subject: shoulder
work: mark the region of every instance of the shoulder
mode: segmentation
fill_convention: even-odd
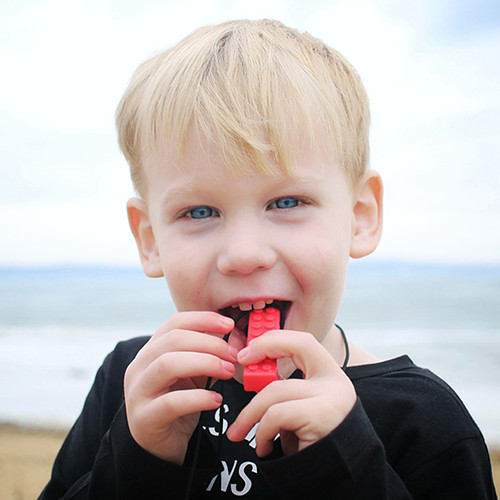
[[[114,349],[107,357],[104,363],[109,363],[117,365],[125,365],[125,368],[133,360],[138,352],[148,341],[151,337],[143,336],[141,337],[137,337],[122,341],[117,344]]]
[[[429,370],[416,366],[407,355],[385,362],[348,369],[348,374],[352,380],[362,404],[378,435],[389,449],[410,446],[418,448],[423,453],[426,447],[430,447],[436,454],[464,440],[479,438],[482,442],[482,435],[460,398],[443,380]]]
[[[106,370],[121,370],[125,371],[126,368],[135,357],[140,349],[146,344],[150,337],[145,336],[143,337],[136,337],[117,343],[114,349],[106,357],[103,363],[103,368]]]
[[[123,397],[123,378],[127,367],[135,357],[140,349],[146,344],[150,337],[138,337],[119,342],[111,352],[106,357],[95,378],[94,386],[100,399],[108,399],[114,401],[114,405],[119,404]]]
[[[347,373],[358,391],[358,395],[370,405],[371,401],[378,403],[387,400],[388,403],[392,402],[412,410],[420,407],[423,402],[432,403],[432,406],[444,404],[451,404],[466,411],[460,399],[450,386],[431,371],[415,365],[408,356],[402,356],[397,358],[382,362],[369,365],[357,366],[347,369]]]

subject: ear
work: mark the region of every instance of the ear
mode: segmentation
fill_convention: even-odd
[[[369,170],[359,182],[356,189],[354,190],[355,196],[353,208],[353,223],[351,240],[350,257],[357,258],[363,257],[373,252],[376,248],[381,238],[383,214],[383,187],[381,178],[379,174],[373,170]]]
[[[163,274],[160,263],[160,258],[155,236],[153,230],[150,220],[145,202],[141,199],[137,198],[131,198],[127,204],[127,209],[129,224],[137,244],[143,269],[145,274],[150,277],[161,277]]]

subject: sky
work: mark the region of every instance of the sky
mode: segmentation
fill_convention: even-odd
[[[0,83],[0,266],[77,265],[86,264],[138,266],[139,260],[126,218],[125,203],[133,193],[126,163],[119,150],[114,127],[114,111],[136,66],[158,51],[170,47],[199,26],[240,18],[271,18],[315,35],[345,55],[361,74],[372,105],[371,167],[381,172],[385,186],[384,231],[381,244],[371,259],[449,263],[500,264],[500,8],[499,0],[310,0],[194,1],[127,0],[0,0],[0,53],[2,64]]]

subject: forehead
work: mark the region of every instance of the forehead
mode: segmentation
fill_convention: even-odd
[[[152,187],[153,177],[161,177],[165,179],[182,177],[188,179],[222,180],[229,179],[235,182],[242,178],[255,177],[271,177],[292,178],[303,175],[302,167],[307,166],[313,172],[319,172],[329,168],[337,168],[333,165],[328,165],[324,160],[324,155],[317,154],[313,149],[305,147],[296,148],[291,155],[292,161],[284,166],[278,159],[276,154],[270,149],[265,158],[265,166],[257,165],[249,152],[243,149],[236,155],[236,161],[228,162],[220,146],[203,135],[195,133],[189,133],[180,151],[176,148],[160,143],[154,151],[144,155],[144,166],[148,181],[148,189]]]
[[[188,174],[192,177],[205,178],[229,177],[235,180],[242,177],[265,176],[281,176],[293,178],[304,174],[304,169],[309,169],[313,175],[324,173],[331,169],[337,169],[341,168],[335,151],[327,146],[330,142],[318,134],[314,141],[302,139],[292,144],[282,145],[281,155],[275,151],[269,141],[267,151],[254,153],[250,145],[225,145],[217,141],[217,137],[210,136],[194,128],[190,127],[180,147],[165,140],[158,141],[152,150],[143,154],[143,164],[150,185],[152,181],[151,176],[155,174],[162,174],[168,176],[177,175],[181,173]],[[231,148],[231,155],[226,151]]]
[[[243,159],[241,165],[232,166],[225,163],[219,148],[205,137],[195,134],[190,134],[186,141],[181,158],[173,148],[164,147],[146,156],[145,165],[147,176],[149,203],[166,203],[168,198],[173,201],[196,195],[220,196],[233,198],[236,193],[251,193],[256,196],[274,196],[279,189],[280,194],[296,195],[300,192],[321,189],[323,196],[328,196],[328,189],[334,186],[349,188],[349,182],[344,170],[331,160],[325,162],[325,155],[318,155],[313,148],[301,148],[296,151],[293,168],[287,171],[271,156],[273,170],[264,173],[255,168],[247,161]],[[284,193],[290,188],[290,193]]]

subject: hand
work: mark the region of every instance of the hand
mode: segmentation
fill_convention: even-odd
[[[265,357],[280,359],[288,356],[304,374],[304,380],[292,379],[273,382],[260,391],[242,411],[226,433],[229,440],[241,441],[258,421],[260,422],[256,435],[256,454],[262,458],[272,451],[274,438],[279,432],[284,453],[289,454],[303,449],[327,435],[343,421],[356,402],[356,394],[352,383],[329,353],[311,334],[286,330],[268,332],[257,339],[239,353],[238,362],[244,365],[261,362]]]
[[[231,379],[234,373],[237,350],[229,346],[221,337],[230,332],[234,326],[233,320],[212,312],[182,312],[175,315],[163,325],[139,352],[126,371],[124,379],[125,404],[129,428],[134,440],[143,448],[159,458],[179,464],[183,463],[189,441],[198,422],[200,411],[216,409],[222,402],[222,396],[205,388],[207,378]]]

